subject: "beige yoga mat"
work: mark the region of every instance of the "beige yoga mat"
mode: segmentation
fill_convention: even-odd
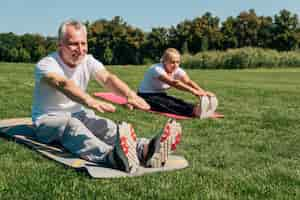
[[[10,119],[0,120],[0,136],[12,139],[17,142],[25,145],[31,148],[40,153],[48,158],[56,161],[72,168],[80,170],[85,169],[91,177],[98,178],[115,178],[124,177],[139,176],[150,173],[160,172],[164,172],[182,169],[188,167],[188,161],[184,157],[175,155],[170,155],[168,160],[164,167],[158,168],[149,168],[139,167],[137,171],[131,174],[121,171],[105,167],[95,163],[89,162],[85,160],[81,159],[65,150],[60,146],[47,145],[39,142],[35,141],[34,136],[34,129],[30,118],[17,118],[15,119]]]

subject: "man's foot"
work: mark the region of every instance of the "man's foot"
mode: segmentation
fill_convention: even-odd
[[[146,167],[149,167],[156,168],[164,166],[168,159],[169,154],[173,152],[176,148],[180,141],[182,133],[181,125],[174,120],[168,120],[166,124],[160,134],[151,139],[148,145],[148,151],[145,157],[142,162]]]
[[[112,163],[112,167],[129,173],[134,173],[137,169],[139,165],[139,161],[137,157],[136,148],[136,135],[131,125],[127,123],[123,122],[117,126],[117,135],[114,148],[111,153],[109,157],[110,162]]]

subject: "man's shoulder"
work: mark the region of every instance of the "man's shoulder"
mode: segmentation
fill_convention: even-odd
[[[40,60],[38,61],[37,66],[46,66],[53,65],[53,64],[57,65],[59,64],[57,59],[58,53],[56,52],[52,52],[54,53],[51,53],[44,57]]]
[[[90,69],[88,70],[93,71],[100,68],[102,69],[104,68],[104,64],[103,66],[102,62],[95,58],[94,57],[92,54],[87,54],[85,59],[83,63],[85,65],[87,65],[87,69]]]
[[[93,56],[92,54],[87,54],[86,57],[85,61],[89,64],[93,64],[95,62],[101,63],[101,61],[100,61]]]

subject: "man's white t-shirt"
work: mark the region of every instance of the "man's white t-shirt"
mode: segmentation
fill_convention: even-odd
[[[73,101],[61,92],[55,88],[51,86],[42,79],[47,73],[52,72],[56,73],[61,76],[63,76],[74,81],[76,85],[84,91],[87,89],[88,83],[92,75],[98,70],[104,69],[103,64],[95,59],[92,55],[86,55],[82,62],[74,68],[68,67],[61,59],[57,51],[40,60],[37,64],[35,70],[35,84],[33,100],[32,111],[32,120],[35,121],[44,114],[51,115],[51,114],[56,115],[62,113],[75,113],[80,111],[84,108],[79,104]]]
[[[141,93],[162,93],[166,90],[170,88],[170,87],[171,86],[166,83],[159,80],[158,77],[163,75],[167,75],[167,73],[161,63],[153,65],[152,65],[149,70],[145,73],[144,78],[139,87],[138,92]],[[177,80],[184,76],[186,73],[182,68],[178,67],[171,75],[171,78],[175,80],[177,79]]]

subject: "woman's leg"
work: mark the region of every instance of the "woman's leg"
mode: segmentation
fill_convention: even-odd
[[[164,93],[156,93],[152,94],[148,93],[138,93],[138,95],[142,97],[151,107],[151,110],[155,111],[171,113],[174,114],[187,116],[192,117],[194,116],[194,111],[195,105],[192,104],[178,98],[171,96],[168,95]]]

